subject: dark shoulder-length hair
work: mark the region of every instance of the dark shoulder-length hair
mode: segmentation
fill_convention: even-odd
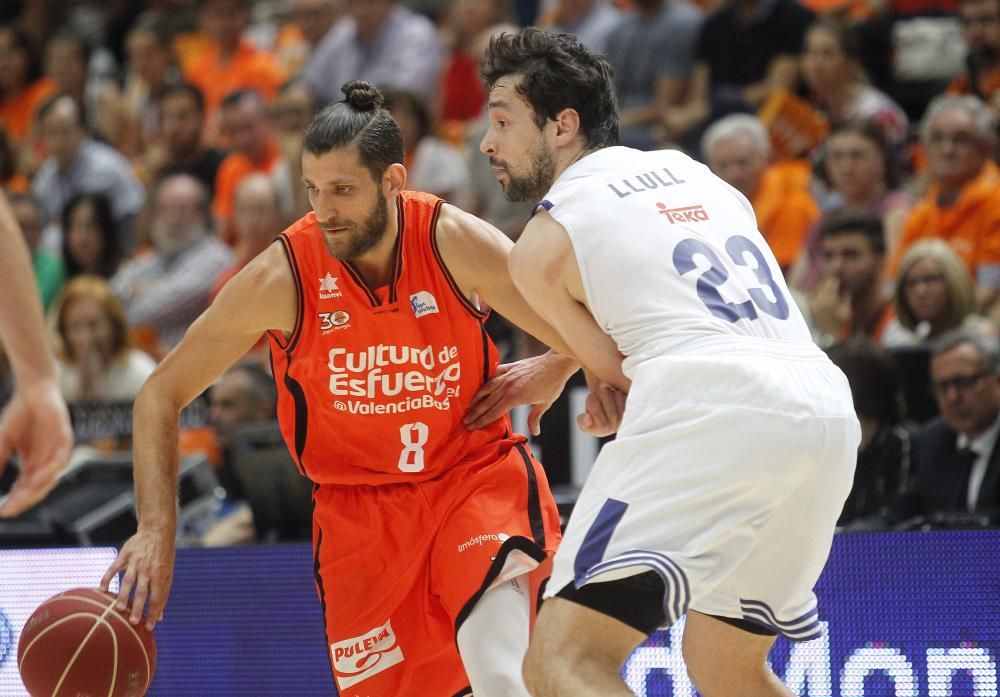
[[[101,251],[98,264],[98,271],[102,277],[109,278],[115,274],[123,258],[118,226],[113,215],[111,205],[107,197],[99,193],[80,193],[71,198],[63,208],[61,221],[63,233],[63,260],[67,279],[85,273],[76,260],[72,258],[68,244],[70,224],[74,210],[83,205],[89,204],[93,210],[95,223],[99,231],[101,239]]]

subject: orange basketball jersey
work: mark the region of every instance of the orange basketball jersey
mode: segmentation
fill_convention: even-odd
[[[498,354],[483,325],[487,315],[467,300],[445,267],[436,246],[435,227],[443,201],[426,193],[404,192],[397,199],[399,236],[390,286],[370,289],[352,264],[330,256],[312,212],[280,234],[292,269],[298,292],[298,318],[288,341],[278,332],[269,332],[275,381],[279,389],[278,414],[284,438],[304,474],[319,484],[377,484],[428,480],[454,465],[493,463],[524,438],[512,434],[508,417],[469,433],[460,422],[472,397],[497,367]]]

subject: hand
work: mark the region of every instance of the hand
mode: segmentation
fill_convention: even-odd
[[[532,404],[528,419],[528,425],[532,435],[540,434],[540,419],[560,394],[567,380],[577,369],[576,364],[570,359],[550,353],[499,366],[494,376],[473,396],[463,421],[467,429],[472,430],[486,426],[500,418],[511,408],[524,404]]]
[[[839,279],[831,274],[820,281],[810,295],[809,300],[809,305],[815,327],[823,334],[838,337],[842,334],[844,326],[850,323],[852,316],[852,310],[849,296],[841,292]]]
[[[152,631],[157,621],[162,620],[164,609],[172,583],[175,554],[174,530],[170,529],[162,531],[144,530],[140,527],[139,531],[125,543],[114,562],[105,574],[100,583],[101,588],[106,590],[114,576],[121,571],[125,571],[121,581],[116,608],[123,612],[129,605],[129,598],[135,589],[128,620],[135,626],[141,619],[148,600],[145,625],[147,630]]]
[[[0,510],[0,517],[13,517],[19,515],[43,499],[57,483],[57,477],[67,465],[73,441],[69,415],[58,385],[54,379],[45,379],[35,383],[19,387],[10,402],[0,416],[0,472],[4,468],[12,452],[17,452],[21,470],[18,479]]]
[[[603,384],[590,392],[586,400],[585,411],[577,416],[577,425],[583,432],[596,437],[602,437],[611,435],[617,432],[624,413],[627,394],[607,384]]]

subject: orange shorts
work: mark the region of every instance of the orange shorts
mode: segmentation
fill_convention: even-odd
[[[458,653],[455,634],[481,594],[491,585],[530,571],[532,597],[540,600],[540,586],[551,570],[551,556],[560,541],[559,515],[542,468],[524,444],[518,444],[502,460],[482,467],[457,466],[438,479],[419,483],[372,486],[321,485],[314,493],[314,544],[316,580],[323,609],[331,667],[341,697],[452,697],[469,693],[469,683]]]

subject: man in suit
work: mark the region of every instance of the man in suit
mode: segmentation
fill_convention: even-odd
[[[928,423],[917,435],[913,448],[915,475],[905,491],[882,512],[882,519],[891,525],[914,517],[953,512],[990,514],[1000,512],[1000,449],[997,445],[1000,426],[1000,352],[996,339],[967,330],[957,330],[942,337],[932,348],[930,369],[932,385],[941,413],[940,417]]]

